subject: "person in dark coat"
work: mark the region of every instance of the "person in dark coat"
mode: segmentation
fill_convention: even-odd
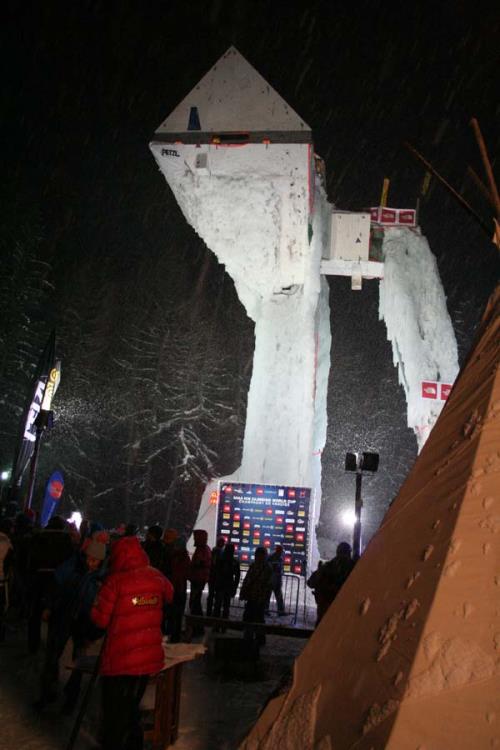
[[[32,518],[24,513],[20,513],[15,517],[12,541],[14,552],[14,573],[12,591],[11,589],[13,606],[17,608],[21,619],[29,616],[30,608],[30,583],[31,579],[29,569],[30,553],[31,541],[34,533],[33,522]]]
[[[234,544],[226,544],[222,550],[215,563],[214,587],[214,606],[213,613],[215,618],[220,617],[222,606],[222,616],[225,620],[229,617],[229,613],[231,600],[236,594],[240,578],[240,566],[238,561],[234,555]]]
[[[267,560],[267,550],[263,547],[258,547],[255,551],[255,560],[250,566],[241,587],[239,599],[245,601],[245,607],[243,617],[243,622],[254,623],[265,623],[265,611],[271,591],[272,570]],[[243,636],[248,640],[256,640],[259,645],[263,645],[265,641],[265,635],[263,631],[256,631],[251,627],[246,627]]]
[[[58,516],[53,516],[49,521],[46,528],[39,532],[33,534],[30,542],[28,567],[30,578],[30,609],[28,621],[28,648],[31,654],[37,653],[40,645],[42,614],[52,597],[55,585],[54,574],[56,568],[73,555],[74,549],[71,537],[66,529],[64,520]]]
[[[87,643],[101,637],[103,633],[90,621],[90,613],[104,574],[103,564],[106,556],[106,547],[103,543],[87,538],[79,551],[59,566],[54,573],[54,589],[42,617],[48,621],[48,634],[44,665],[42,670],[40,696],[35,705],[36,710],[41,710],[56,697],[59,672],[59,661],[70,638],[73,642],[73,660],[83,654]],[[79,670],[74,669],[64,689],[65,697],[63,713],[71,713],[78,699],[82,675]]]
[[[190,572],[191,591],[190,596],[190,612],[194,615],[203,615],[201,600],[203,591],[208,581],[211,567],[211,550],[207,543],[208,535],[206,531],[200,529],[193,532],[195,550],[191,559]]]
[[[161,572],[149,565],[149,561],[136,536],[119,538],[111,547],[110,571],[100,590],[91,612],[91,618],[96,626],[106,630],[107,634],[99,665],[102,689],[103,739],[102,746],[107,750],[132,750],[143,748],[143,739],[140,721],[139,706],[150,675],[160,672],[164,665],[164,653],[162,645],[162,627],[164,605],[173,602],[173,587]]]
[[[13,532],[13,522],[9,519],[0,519],[0,642],[4,640],[6,631],[4,621],[4,617],[9,605],[9,575],[12,567],[13,557],[13,548],[11,540]]]
[[[151,566],[165,573],[164,569],[165,565],[165,547],[162,541],[163,528],[158,525],[153,525],[148,528],[145,541],[143,542],[142,546],[148,556]]]
[[[351,546],[346,542],[341,542],[338,546],[336,552],[336,556],[331,560],[320,565],[316,571],[311,575],[307,582],[308,586],[313,589],[315,598],[317,605],[317,617],[316,626],[317,626],[333,601],[347,578],[351,572],[355,564],[351,556]]]
[[[271,583],[272,591],[275,597],[279,616],[285,615],[285,610],[282,591],[283,563],[283,547],[280,545],[276,545],[275,550],[272,555],[269,556],[268,561],[271,567],[272,571]],[[270,596],[265,610],[269,611]]]
[[[181,637],[182,624],[187,598],[187,582],[190,572],[190,558],[186,548],[186,541],[184,537],[178,537],[173,543],[173,550],[171,554],[171,573],[170,580],[174,588],[174,595],[172,604],[167,606],[166,627],[166,632],[170,637],[170,642],[175,643],[179,642]]]
[[[212,617],[215,591],[215,572],[216,564],[224,548],[225,542],[225,537],[221,536],[217,538],[216,546],[212,548],[211,564],[208,582],[207,612],[207,616]]]
[[[164,548],[163,568],[162,566],[161,571],[170,581],[172,572],[172,561],[174,553],[175,545],[179,535],[177,530],[173,528],[166,528],[163,533],[163,538],[162,540]]]

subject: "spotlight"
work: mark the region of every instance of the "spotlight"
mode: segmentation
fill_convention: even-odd
[[[354,509],[349,509],[343,511],[340,515],[341,522],[346,528],[353,529],[356,522],[356,515]]]

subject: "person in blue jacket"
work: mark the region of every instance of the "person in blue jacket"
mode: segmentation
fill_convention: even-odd
[[[106,545],[93,539],[87,539],[79,551],[59,566],[54,573],[55,587],[49,606],[43,613],[44,620],[48,621],[47,646],[44,665],[41,676],[41,686],[40,697],[34,707],[41,711],[46,705],[56,699],[59,670],[59,661],[69,639],[73,641],[73,660],[83,653],[88,642],[98,639],[103,634],[91,621],[90,612],[104,575],[104,563],[106,555]],[[71,713],[78,699],[82,675],[79,670],[74,669],[64,689],[65,701],[62,711],[67,714]]]

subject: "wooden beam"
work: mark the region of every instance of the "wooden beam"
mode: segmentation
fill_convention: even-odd
[[[489,185],[491,196],[492,196],[496,214],[496,218],[500,220],[500,197],[492,169],[491,164],[485,143],[478,122],[476,118],[472,118],[470,122],[476,137],[483,162]]]
[[[427,170],[439,180],[462,206],[476,221],[491,240],[491,230],[483,220],[470,205],[446,180],[413,146],[407,142],[404,142],[404,147],[425,166]]]
[[[494,208],[495,206],[494,199],[488,189],[472,167],[467,166],[467,173],[472,179],[488,201]]]

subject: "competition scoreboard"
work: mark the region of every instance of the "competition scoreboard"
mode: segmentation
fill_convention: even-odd
[[[255,549],[262,545],[271,553],[277,544],[283,545],[284,572],[305,575],[307,562],[309,513],[311,497],[311,488],[271,485],[266,485],[231,483],[220,483],[219,488],[217,523],[217,537],[222,536],[235,545],[235,552],[241,564],[248,565],[253,561]]]

